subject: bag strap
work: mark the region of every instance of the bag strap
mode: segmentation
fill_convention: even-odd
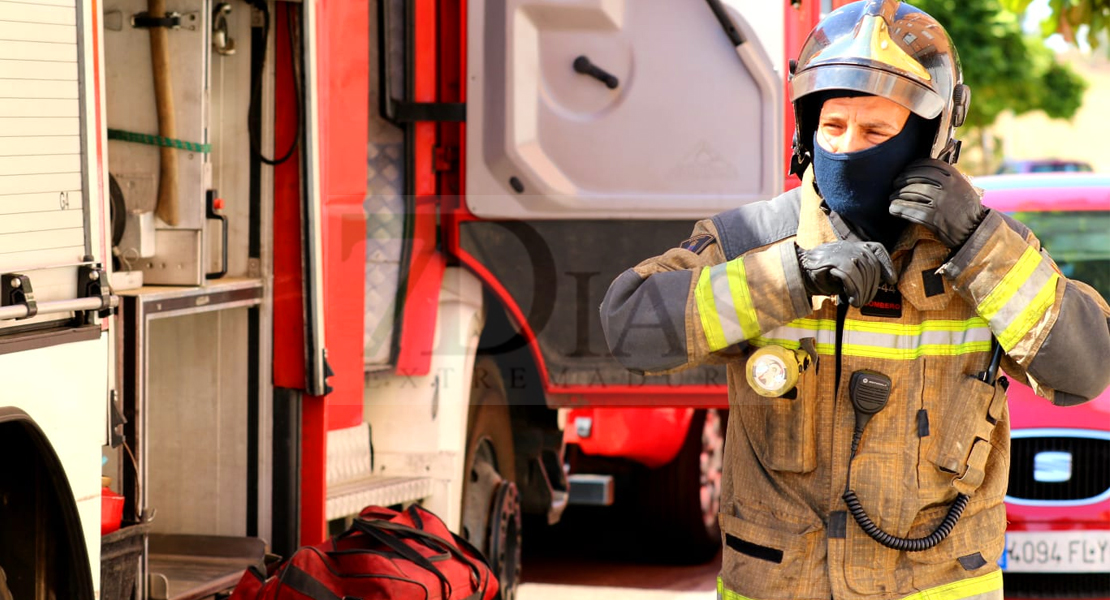
[[[402,513],[390,508],[379,506],[367,506],[361,510],[358,516],[362,518],[371,518],[392,519],[398,517]]]
[[[484,554],[464,538],[452,533],[452,536],[457,543],[480,561],[482,565],[486,567],[486,571],[490,577],[494,577],[492,567]],[[481,575],[481,569],[464,554],[461,558],[470,565],[474,576],[475,586],[478,590],[473,598],[483,598],[488,584],[488,578],[483,583]]]
[[[367,528],[374,528],[395,533],[400,537],[408,537],[420,542],[433,551],[447,551],[452,556],[467,565],[471,573],[471,579],[473,586],[484,591],[488,581],[483,581],[482,570],[467,554],[459,550],[460,546],[464,548],[480,561],[487,571],[492,574],[492,570],[487,560],[481,552],[466,540],[452,533],[452,537],[457,545],[453,544],[447,540],[429,532],[388,521],[371,521],[363,519],[356,519],[353,527],[365,532]]]
[[[480,562],[481,566],[485,567],[486,571],[492,575],[492,567],[485,555],[467,540],[456,534],[450,532],[454,543],[466,551],[459,551],[458,555],[460,559],[467,563],[470,567],[472,572],[475,587],[485,588],[485,583],[482,582],[482,570],[479,565],[466,554],[468,552]]]
[[[482,552],[464,538],[450,531],[449,532],[456,545],[464,549],[475,557],[488,569],[492,572],[492,566]],[[425,532],[431,537],[442,540],[442,539],[424,530],[423,520],[421,513],[428,512],[414,503],[408,507],[407,511],[414,522],[418,524],[420,530]],[[434,517],[431,513],[426,513],[428,514]]]
[[[443,587],[444,598],[449,598],[452,593],[452,588],[447,577],[426,558],[411,547],[382,530],[367,525],[371,522],[356,518],[353,526],[366,535],[389,547],[406,559],[420,567],[434,574],[440,581]]]
[[[279,586],[284,586],[313,600],[346,600],[330,590],[321,582],[313,576],[293,565],[287,565],[279,578]]]
[[[471,572],[471,578],[476,586],[481,584],[481,569],[455,545],[444,539],[431,533],[391,522],[379,521],[356,520],[354,525],[362,531],[372,528],[394,533],[400,537],[406,537],[414,539],[434,551],[446,551],[453,557],[466,564]],[[471,549],[473,548],[469,543],[456,536],[453,536]],[[475,548],[473,552],[478,556],[483,556]]]

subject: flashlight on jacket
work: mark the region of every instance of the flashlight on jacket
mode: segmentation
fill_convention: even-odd
[[[761,348],[748,359],[745,371],[748,384],[757,394],[767,397],[780,397],[787,393],[797,385],[800,375],[808,366],[810,359],[809,354],[800,349],[794,350],[772,345]]]

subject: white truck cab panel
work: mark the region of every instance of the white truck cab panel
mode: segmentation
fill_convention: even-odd
[[[482,218],[545,219],[667,218],[698,218],[749,202],[774,197],[782,188],[782,82],[769,56],[781,53],[766,50],[744,16],[724,8],[732,22],[725,25],[706,2],[639,2],[632,0],[479,0],[468,4],[467,207]]]

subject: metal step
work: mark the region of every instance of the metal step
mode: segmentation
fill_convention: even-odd
[[[572,474],[568,476],[569,490],[569,504],[578,505],[609,506],[614,503],[614,479],[612,475],[579,474]]]
[[[356,515],[365,507],[371,505],[388,506],[416,501],[429,496],[432,490],[432,479],[424,477],[391,477],[369,475],[328,485],[326,505],[326,520],[333,520]]]
[[[199,600],[231,588],[238,582],[246,568],[252,565],[262,566],[265,554],[265,544],[261,539],[215,536],[160,534],[150,534],[149,539],[149,600]]]

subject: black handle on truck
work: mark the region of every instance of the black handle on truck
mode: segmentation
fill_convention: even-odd
[[[574,60],[573,65],[574,70],[578,73],[587,75],[596,79],[602,82],[610,89],[615,89],[619,86],[619,82],[618,78],[592,63],[588,57],[581,55]]]

